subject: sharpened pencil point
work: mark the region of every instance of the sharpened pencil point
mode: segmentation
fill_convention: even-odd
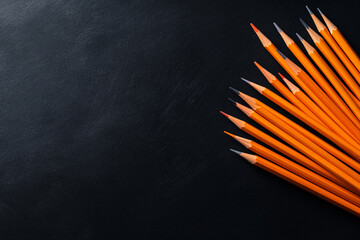
[[[241,80],[245,81],[246,83],[250,84],[250,81],[246,79],[241,77]]]
[[[310,15],[314,14],[312,12],[306,4],[306,9],[307,9]]]
[[[317,9],[321,15],[324,15],[320,9],[318,7]]]
[[[224,131],[224,133],[234,138],[237,136],[226,131]]]
[[[304,27],[307,29],[310,27],[300,18],[300,20]]]
[[[251,23],[250,24],[251,26],[255,32],[256,32],[260,31]]]
[[[287,59],[287,58],[280,50],[276,49],[276,51],[284,58],[282,59]]]
[[[224,115],[224,116],[228,118],[229,116],[229,115],[221,111],[219,112]]]
[[[273,24],[279,33],[283,32],[282,31],[282,30],[274,21]]]
[[[233,152],[236,154],[240,155],[242,152],[232,149],[229,150]]]
[[[284,79],[285,77],[280,73],[278,73],[281,78]]]
[[[300,41],[303,41],[303,39],[297,32],[296,34]]]
[[[233,100],[230,98],[227,99],[229,100],[235,104],[235,106],[237,102]]]
[[[237,90],[231,87],[228,88],[232,90],[238,95],[239,95],[240,91]]]

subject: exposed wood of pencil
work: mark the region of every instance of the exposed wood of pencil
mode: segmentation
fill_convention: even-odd
[[[260,93],[267,98],[282,108],[302,121],[321,134],[330,140],[341,148],[353,157],[358,160],[360,160],[360,151],[356,148],[349,144],[342,138],[341,138],[327,128],[313,120],[290,103],[285,100],[270,90],[264,87],[249,81],[249,84]]]
[[[239,153],[240,157],[241,156],[251,163],[293,184],[331,203],[359,217],[360,217],[360,208],[355,205],[320,187],[282,168],[261,157],[249,154]]]
[[[301,101],[324,122],[329,128],[331,130],[340,136],[350,144],[351,144],[355,147],[359,147],[359,141],[350,130],[347,129],[339,119],[334,118],[332,119],[324,112],[304,93],[287,79],[285,78],[284,77],[284,81],[294,95],[295,96]],[[351,126],[348,128],[355,132],[356,135],[357,131],[360,137],[360,133],[356,127],[350,128]],[[341,128],[338,127],[340,126]]]
[[[327,94],[342,111],[355,125],[355,126],[359,125],[360,127],[360,122],[341,98],[334,90],[327,81],[321,74],[317,69],[305,55],[294,41],[275,23],[274,24],[280,35],[283,39],[286,45],[294,55],[310,74],[317,83],[323,90]],[[302,38],[297,34],[301,40]]]
[[[267,159],[285,169],[313,183],[330,192],[359,207],[360,205],[360,197],[352,192],[344,188],[313,172],[290,160],[259,144],[254,141],[240,137],[225,131],[225,133],[232,137],[248,149],[261,156]]]
[[[330,67],[320,55],[309,43],[299,36],[297,37],[299,37],[307,52],[319,68],[324,74],[328,79],[349,107],[353,112],[358,119],[360,120],[360,105],[357,104],[351,96],[346,89],[346,87],[341,84],[341,81],[337,76],[332,70]]]
[[[220,112],[240,129],[275,149],[284,154],[295,161],[309,169],[326,178],[346,188],[350,187],[340,179],[334,175],[330,173],[322,167],[305,156],[272,137],[261,131],[255,127],[248,123],[223,112]]]
[[[359,100],[360,97],[360,87],[344,66],[337,57],[327,44],[323,38],[321,37],[314,31],[305,23],[302,21],[305,27],[315,44],[322,53],[326,58],[341,77],[353,93]]]
[[[299,125],[294,122],[268,106],[260,101],[245,94],[241,93],[241,97],[252,107],[252,109],[272,123],[305,145],[313,144],[317,145],[357,171],[360,172],[360,163],[356,161],[315,135],[303,128]]]
[[[306,144],[302,143],[291,136],[258,114],[253,110],[246,107],[238,103],[235,105],[242,111],[250,118],[271,132],[290,145],[308,157],[328,171],[350,185],[360,194],[360,175],[353,170],[325,151],[318,146],[314,144]]]
[[[254,62],[255,64],[265,77],[270,83],[273,86],[286,98],[293,104],[301,110],[310,117],[321,124],[325,124],[311,111],[299,100],[279,81],[276,77],[256,62]],[[246,79],[242,78],[242,80],[246,81]]]
[[[328,28],[330,33],[345,53],[349,58],[353,64],[354,64],[358,71],[360,71],[360,59],[358,56],[344,37],[339,30],[323,13],[318,9]]]
[[[307,8],[315,24],[318,31],[330,46],[351,74],[356,80],[359,84],[360,82],[360,74],[359,72],[343,51],[335,41],[328,30],[322,22],[311,12],[309,8]]]

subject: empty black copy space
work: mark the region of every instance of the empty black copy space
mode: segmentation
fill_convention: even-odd
[[[267,87],[271,86],[253,64],[254,59],[274,73],[286,73],[263,47],[249,25],[251,21],[285,54],[294,59],[271,23],[275,22],[302,47],[295,36],[296,31],[312,44],[311,40],[298,18],[303,18],[310,26],[315,27],[305,8],[306,3],[316,13],[317,6],[337,25],[356,51],[360,52],[360,18],[358,1],[236,1],[227,0],[171,1],[96,1],[92,0],[62,1],[25,0],[0,2],[0,239],[61,239],[78,240],[109,239],[348,239],[357,237],[360,222],[358,218],[250,164],[230,152],[229,148],[246,151],[242,146],[224,134],[223,129],[249,138],[218,112],[222,110],[243,120],[249,120],[228,101],[228,97],[243,103],[228,87],[231,86],[269,103],[249,86],[239,79],[243,77]]]

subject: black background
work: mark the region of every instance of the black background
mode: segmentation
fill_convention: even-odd
[[[274,73],[283,70],[263,47],[249,25],[251,21],[281,50],[294,60],[273,26],[273,20],[299,44],[295,36],[296,31],[312,44],[311,39],[297,18],[302,17],[310,26],[315,27],[304,7],[307,3],[314,12],[318,6],[340,29],[355,49],[360,51],[360,25],[359,4],[354,1],[344,4],[340,1],[204,1],[109,1],[92,0],[62,1],[46,0],[13,1],[5,0],[0,2],[0,98],[1,105],[0,124],[0,239],[336,239],[357,238],[360,220],[350,214],[253,166],[230,152],[229,148],[245,150],[221,131],[226,130],[247,137],[218,112],[222,110],[244,120],[249,120],[226,99],[230,96],[242,103],[227,87],[232,86],[262,100],[261,96],[240,80],[242,76],[267,87],[271,87],[253,64],[254,59]]]

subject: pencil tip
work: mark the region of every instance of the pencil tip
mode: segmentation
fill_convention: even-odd
[[[300,41],[303,41],[303,39],[297,32],[296,34]]]
[[[307,29],[310,27],[300,18],[300,20],[304,27]]]
[[[233,152],[236,154],[240,155],[242,152],[232,149],[229,150]]]
[[[312,12],[306,4],[306,9],[307,9],[310,15],[314,14]]]
[[[230,98],[227,99],[229,100],[235,104],[236,106],[236,101],[235,101]]]
[[[251,26],[255,32],[256,32],[260,31],[252,24],[254,23],[250,23]]]
[[[250,81],[246,79],[241,77],[241,81],[242,80],[249,84],[252,83]]]
[[[231,87],[228,88],[232,90],[238,95],[239,95],[240,91],[237,90]]]
[[[278,73],[281,78],[284,79],[285,77],[280,73]]]
[[[324,15],[320,9],[318,7],[317,9],[321,15]]]
[[[224,131],[224,133],[234,138],[237,136],[226,131]]]
[[[283,32],[282,31],[282,30],[274,21],[273,24],[279,33]]]
[[[224,115],[224,116],[228,118],[230,116],[222,111],[219,112]]]
[[[276,49],[276,51],[284,58],[282,59],[287,59],[287,58],[280,50]]]

